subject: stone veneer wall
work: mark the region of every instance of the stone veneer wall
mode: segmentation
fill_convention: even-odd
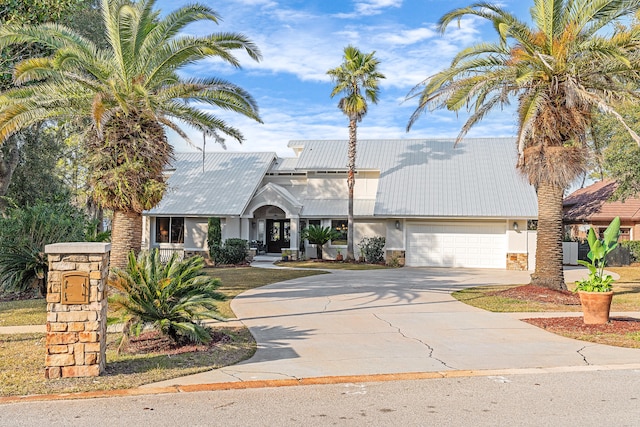
[[[509,270],[522,271],[526,271],[528,268],[528,253],[507,253],[506,269]]]
[[[406,252],[403,250],[387,250],[386,253],[386,263],[388,264],[393,260],[391,259],[396,258],[399,266],[404,266],[405,264],[405,256]]]
[[[107,294],[106,285],[108,275],[111,244],[106,243],[59,243],[45,246],[45,252],[48,256],[49,270],[48,274],[45,375],[46,379],[74,377],[98,376],[104,371],[106,363]],[[89,276],[89,304],[62,304],[62,274],[73,271],[86,272]]]

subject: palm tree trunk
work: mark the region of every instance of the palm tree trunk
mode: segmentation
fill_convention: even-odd
[[[351,118],[349,125],[349,139],[348,162],[348,175],[347,179],[348,191],[348,218],[347,241],[347,249],[346,260],[351,262],[354,258],[354,197],[355,175],[356,148],[357,138],[357,123],[355,118]]]
[[[113,218],[112,233],[111,238],[112,250],[110,258],[110,267],[126,268],[128,254],[132,249],[136,254],[140,253],[142,237],[142,217],[140,213],[119,211],[114,211]]]
[[[559,186],[544,182],[539,184],[537,191],[538,205],[538,224],[536,258],[536,268],[531,277],[531,284],[557,290],[567,290],[563,272],[562,234],[563,229],[562,218],[562,204],[564,189]]]

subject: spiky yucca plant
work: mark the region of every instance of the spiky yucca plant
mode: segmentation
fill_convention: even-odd
[[[109,304],[120,315],[118,320],[125,324],[121,347],[127,342],[130,335],[138,335],[145,326],[152,326],[163,334],[169,336],[175,343],[180,344],[187,342],[206,343],[211,340],[211,334],[200,322],[205,319],[220,319],[215,303],[225,298],[215,290],[220,284],[219,280],[202,274],[204,263],[202,257],[193,257],[180,261],[175,253],[165,265],[161,263],[158,249],[151,252],[142,252],[136,257],[133,252],[129,252],[127,269],[113,269],[113,274],[108,283],[115,291],[109,298]]]

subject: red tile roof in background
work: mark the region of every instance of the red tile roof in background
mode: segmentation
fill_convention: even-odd
[[[611,180],[604,180],[573,192],[563,200],[564,214],[564,220],[567,222],[583,222],[610,221],[618,215],[623,222],[640,222],[640,198],[627,198],[625,202],[615,201],[607,201],[615,190],[618,184]]]

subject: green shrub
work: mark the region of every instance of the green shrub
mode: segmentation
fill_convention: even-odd
[[[211,340],[211,334],[200,322],[205,319],[219,318],[216,309],[216,302],[225,298],[215,290],[220,284],[219,280],[203,274],[204,260],[198,256],[179,261],[176,253],[166,264],[161,263],[158,249],[150,253],[144,251],[136,258],[132,251],[129,255],[128,264],[125,270],[114,268],[108,284],[116,291],[109,298],[109,304],[120,316],[117,320],[125,324],[121,346],[125,344],[131,334],[138,335],[144,327],[150,325],[180,345],[186,342],[205,343]]]
[[[378,263],[384,261],[384,248],[386,241],[384,237],[379,236],[371,238],[366,237],[362,239],[358,246],[362,255],[367,263]]]
[[[216,265],[235,265],[244,262],[248,255],[248,242],[242,239],[232,238],[225,241],[223,245],[219,246],[212,246],[210,249],[210,255]]]
[[[636,240],[634,241],[624,241],[620,242],[620,246],[624,247],[630,251],[631,259],[632,262],[636,262],[640,261],[640,241]]]
[[[30,292],[37,287],[42,295],[46,295],[46,280],[48,268],[47,258],[44,252],[45,245],[53,243],[75,241],[84,241],[85,217],[77,208],[65,203],[55,204],[41,203],[30,207],[8,209],[6,218],[0,217],[0,291],[8,291],[20,293]]]
[[[221,240],[222,242],[221,233],[221,222],[220,218],[209,218],[208,223],[208,231],[207,240],[209,247],[217,247],[221,246]]]

